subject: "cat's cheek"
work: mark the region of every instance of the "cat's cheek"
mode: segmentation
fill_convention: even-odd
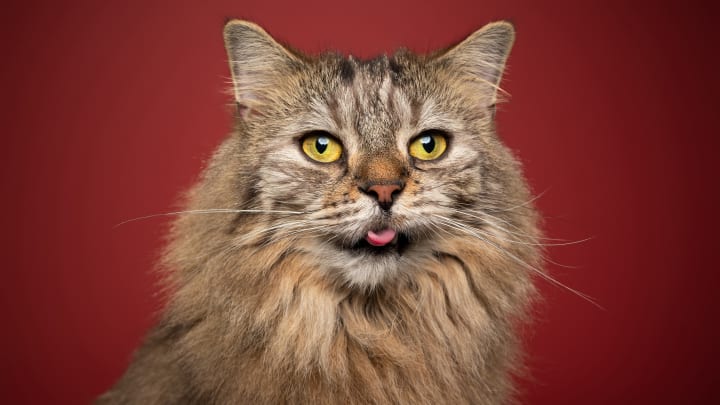
[[[324,190],[325,194],[323,200],[323,207],[340,210],[347,209],[354,206],[362,196],[358,188],[351,179],[344,175],[340,180],[330,183]]]

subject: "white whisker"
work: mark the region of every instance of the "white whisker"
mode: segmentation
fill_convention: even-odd
[[[183,215],[186,214],[203,214],[226,213],[239,213],[258,214],[262,213],[273,214],[283,214],[296,215],[309,213],[304,211],[269,210],[255,209],[203,209],[179,211],[155,214],[143,216],[126,220],[112,227],[116,228],[120,226],[131,222],[158,217]]]
[[[530,199],[520,204],[503,209],[500,210],[500,212],[508,211],[512,211],[518,208],[520,208],[532,203],[540,198],[549,191],[549,187]]]
[[[526,242],[516,239],[497,238],[504,241],[532,246],[552,247],[573,245],[583,243],[593,239],[592,237],[574,241],[564,241],[560,239],[546,238],[538,238],[522,233],[514,232],[507,229],[488,220],[488,217],[508,224],[518,229],[520,229],[515,225],[494,216],[478,211],[476,212],[484,216],[483,217],[458,210],[450,208],[448,208],[459,214],[468,216],[483,221],[482,222],[490,227],[509,235],[513,235],[521,238],[546,240],[558,241],[559,242],[543,243]],[[481,230],[476,229],[477,231],[482,232]]]
[[[597,307],[604,310],[593,298],[558,281],[546,274],[546,273],[527,263],[523,260],[507,250],[475,232],[458,222],[448,218],[437,215],[433,215],[441,220],[439,221],[445,225],[469,235],[473,236],[491,247],[501,254],[505,255],[519,264],[534,272],[547,281],[557,286],[565,289],[580,297]]]

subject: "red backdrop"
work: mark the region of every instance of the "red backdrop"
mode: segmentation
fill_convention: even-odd
[[[2,7],[2,245],[1,299],[3,308],[1,402],[17,404],[86,403],[117,380],[160,305],[152,269],[169,218],[148,219],[113,228],[122,220],[171,210],[180,192],[191,184],[208,156],[229,129],[230,116],[224,91],[228,75],[220,30],[226,16],[244,17],[258,22],[277,37],[311,53],[330,48],[366,57],[405,45],[420,52],[448,45],[493,19],[510,18],[519,31],[505,84],[513,99],[499,111],[499,132],[524,162],[532,189],[545,192],[539,201],[551,237],[593,240],[577,245],[549,249],[553,261],[574,267],[549,266],[561,282],[595,297],[603,311],[564,290],[539,281],[545,299],[527,339],[532,378],[522,382],[525,404],[708,403],[720,396],[713,388],[719,356],[717,288],[717,202],[718,104],[717,9],[700,3],[569,2],[446,0],[427,4],[380,1],[314,5],[262,0],[187,4],[140,1],[110,2],[72,0],[63,3],[34,1]]]

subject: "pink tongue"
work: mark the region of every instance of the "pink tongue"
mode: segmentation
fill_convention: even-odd
[[[396,235],[396,231],[388,228],[377,232],[369,231],[366,237],[367,242],[374,246],[382,246],[386,245],[392,241]]]

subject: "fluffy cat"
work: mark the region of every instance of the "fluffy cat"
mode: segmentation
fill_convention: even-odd
[[[490,23],[457,45],[426,56],[405,51],[364,61],[331,53],[311,57],[283,47],[256,24],[233,19],[224,29],[237,107],[234,132],[219,146],[198,184],[188,194],[187,211],[174,223],[164,262],[170,294],[167,306],[119,383],[98,399],[98,404],[498,404],[513,400],[512,375],[521,365],[515,330],[525,319],[534,291],[531,274],[540,269],[537,217],[518,162],[496,136],[493,120],[499,82],[515,35],[511,23]]]

